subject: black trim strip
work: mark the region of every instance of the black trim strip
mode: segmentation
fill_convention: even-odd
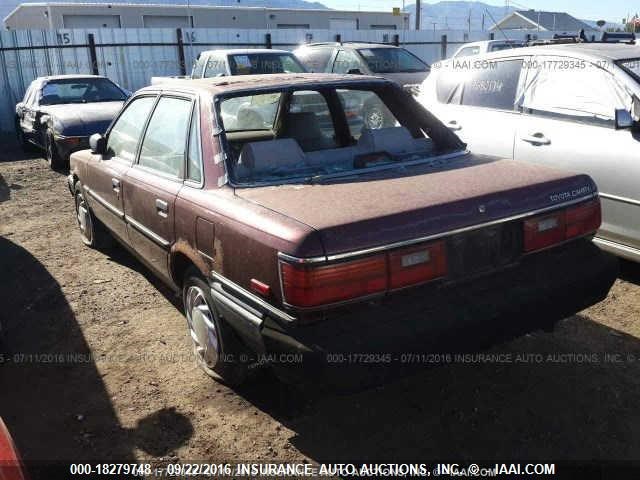
[[[148,238],[166,250],[170,246],[170,242],[157,234],[126,214],[125,217],[126,222]]]
[[[102,206],[108,210],[111,213],[117,216],[118,218],[123,219],[125,218],[125,214],[120,210],[107,201],[102,197],[98,194],[93,191],[89,186],[83,185],[86,192]]]

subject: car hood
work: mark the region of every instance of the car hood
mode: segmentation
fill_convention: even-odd
[[[307,185],[289,185],[236,189],[236,195],[305,224],[318,231],[327,256],[344,253],[442,233],[551,207],[582,197],[592,197],[598,190],[590,177],[511,160],[498,160],[491,157],[466,155],[437,166],[425,165],[368,176],[351,177],[347,180],[334,180],[330,183]]]
[[[121,109],[124,103],[123,101],[116,101],[112,102],[103,102],[79,104],[73,104],[53,105],[42,107],[42,112],[51,116],[54,128],[57,134],[68,136],[89,136],[95,133],[104,133],[112,121]]]
[[[429,74],[427,70],[426,72],[418,72],[396,73],[387,73],[381,74],[385,79],[391,80],[397,83],[402,86],[411,85],[421,84],[425,80]]]

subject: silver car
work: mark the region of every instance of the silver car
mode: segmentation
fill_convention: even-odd
[[[454,59],[433,67],[431,76],[422,84],[418,100],[460,136],[473,152],[532,162],[587,173],[596,181],[602,198],[603,224],[594,241],[601,247],[625,258],[640,262],[640,46],[629,44],[584,43],[520,48],[464,59]],[[565,192],[568,198],[580,192]]]

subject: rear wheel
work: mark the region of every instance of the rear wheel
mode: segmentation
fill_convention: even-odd
[[[240,342],[233,331],[217,313],[210,292],[210,287],[197,270],[193,268],[187,272],[183,285],[183,303],[189,332],[198,365],[210,376],[219,382],[232,386],[237,386],[245,381],[247,374],[247,364],[243,354],[243,349]]]
[[[62,169],[65,165],[64,159],[61,157],[55,144],[55,139],[53,133],[49,129],[46,133],[45,143],[46,149],[46,157],[50,167],[54,170],[58,170]]]
[[[80,181],[75,183],[75,204],[76,218],[80,231],[81,240],[86,246],[97,249],[105,248],[110,246],[112,238],[107,230],[100,221],[95,218],[88,205],[83,194]]]

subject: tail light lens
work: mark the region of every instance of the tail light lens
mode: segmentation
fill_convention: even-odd
[[[326,266],[312,267],[281,262],[281,269],[283,292],[286,300],[289,304],[300,307],[310,307],[338,302],[385,291],[388,284],[386,262],[386,256],[380,255],[364,259]]]
[[[312,307],[330,304],[426,282],[446,276],[447,266],[444,242],[436,242],[431,244],[412,247],[362,259],[325,266],[308,266],[281,262],[281,273],[284,298],[288,304],[298,307]]]
[[[424,245],[389,253],[390,284],[390,288],[395,289],[426,282],[432,280],[445,276],[447,272],[447,267],[444,242],[440,241],[429,245]]]
[[[530,252],[540,250],[586,234],[594,233],[601,225],[601,210],[600,201],[596,199],[550,214],[529,219],[524,222],[524,252]]]

